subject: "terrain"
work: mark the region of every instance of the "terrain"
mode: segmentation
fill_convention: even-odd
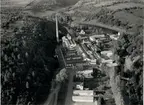
[[[49,21],[48,20],[28,15],[23,12],[27,4],[28,4],[32,1],[18,2],[14,1],[8,2],[10,1],[2,1],[4,5],[3,5],[1,13],[3,17],[2,18],[1,42],[1,69],[2,67],[1,76],[1,94],[2,98],[1,99],[2,105],[6,105],[4,104],[11,105],[11,104],[24,105],[29,104],[38,105],[44,102],[47,98],[49,94],[49,92],[51,88],[51,82],[54,77],[55,77],[55,73],[59,71],[59,65],[56,57],[54,57],[55,55],[55,50],[57,43],[55,40],[55,22]],[[66,29],[61,26],[59,26],[60,30],[64,33],[59,36],[62,36],[66,34]]]
[[[19,19],[20,25],[22,27],[19,27],[15,26],[13,34],[13,36],[6,37],[2,37],[1,45],[2,51],[1,53],[2,67],[1,77],[2,81],[2,104],[21,104],[25,105],[29,103],[34,104],[39,104],[47,99],[51,86],[51,82],[55,75],[54,74],[56,73],[59,66],[57,59],[57,58],[54,57],[55,53],[55,50],[57,43],[55,40],[55,23],[53,22],[37,18],[29,17],[24,17],[26,18],[20,21]],[[66,30],[60,26],[61,27],[59,27],[61,31],[66,32]],[[65,34],[61,34],[62,37]]]
[[[96,0],[81,0],[73,6],[69,8],[65,11],[65,13],[70,15],[71,16],[73,21],[77,21],[85,23],[94,24],[100,23],[105,24],[110,26],[108,27],[116,27],[122,29],[124,29],[128,31],[134,32],[138,30],[142,31],[143,25],[144,15],[143,17],[144,4],[142,1],[130,0],[100,0],[102,1]]]
[[[101,24],[108,27],[114,27],[123,30],[127,32],[133,32],[132,36],[128,34],[122,36],[117,42],[114,42],[115,47],[114,48],[115,54],[121,58],[116,60],[121,64],[116,70],[116,75],[122,77],[120,84],[122,95],[124,100],[129,100],[129,105],[142,105],[142,85],[143,81],[142,77],[143,53],[143,46],[142,36],[144,15],[143,14],[144,9],[144,5],[143,1],[131,0],[68,0],[23,0],[2,0],[2,7],[1,11],[2,19],[2,31],[1,29],[2,43],[1,47],[2,49],[1,55],[2,63],[2,70],[1,75],[2,81],[2,104],[21,104],[25,105],[29,103],[34,104],[43,102],[47,97],[51,86],[51,82],[53,77],[59,66],[57,60],[54,56],[54,51],[57,44],[55,40],[55,23],[51,21],[53,21],[57,12],[59,17],[60,23],[65,24],[72,26],[73,22],[75,24],[82,22],[86,24]],[[63,34],[61,36],[66,34],[65,28],[60,28]],[[103,70],[107,71],[108,67]],[[95,33],[95,27],[93,30]]]
[[[115,46],[114,48],[113,46],[114,53],[116,57],[114,57],[115,61],[119,63],[119,66],[115,68],[105,68],[105,66],[102,66],[104,71],[106,75],[110,78],[109,81],[116,105],[142,105],[142,87],[143,89],[142,82],[143,81],[142,74],[143,74],[142,70],[143,60],[142,62],[143,56],[143,52],[142,54],[143,48],[142,49],[143,44],[142,37],[144,16],[143,15],[144,5],[143,1],[129,0],[80,0],[78,3],[71,7],[70,7],[63,12],[67,14],[72,18],[71,25],[71,26],[76,27],[78,26],[77,23],[83,23],[83,25],[90,26],[95,26],[99,24],[101,24],[99,26],[107,27],[111,27],[113,29],[125,30],[125,32],[131,32],[134,34],[126,34],[122,35],[120,39],[111,44]],[[104,85],[99,86],[102,88],[103,86]],[[105,85],[106,87],[110,85]],[[84,27],[81,29],[85,29]]]

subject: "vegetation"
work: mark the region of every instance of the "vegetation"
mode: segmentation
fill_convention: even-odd
[[[142,68],[143,62],[142,60],[143,56],[142,47],[143,45],[142,34],[137,34],[133,35],[125,35],[121,36],[121,37],[117,43],[116,48],[116,54],[120,57],[119,62],[120,62],[120,66],[117,69],[117,73],[120,74],[121,77],[127,78],[129,79],[121,79],[122,87],[123,96],[128,96],[128,99],[125,99],[125,101],[128,100],[130,105],[142,105],[142,86],[143,82],[142,77],[143,72]]]
[[[60,71],[56,76],[56,82],[64,82],[67,78],[68,80],[68,75],[65,68],[61,70]]]
[[[69,9],[74,12],[69,14],[74,17],[73,21],[78,20],[91,23],[91,20],[94,21],[103,23],[111,26],[120,28],[128,30],[133,32],[137,31],[137,28],[142,29],[143,13],[142,15],[143,7],[143,3],[139,1],[135,1],[127,0],[123,1],[123,0],[112,0],[96,1],[98,0],[93,1],[89,0],[91,1],[80,0],[76,5]]]
[[[1,56],[2,62],[2,69],[1,73],[2,73],[1,79],[2,87],[2,103],[3,105],[7,104],[8,105],[15,104],[19,105],[19,104],[23,105],[32,104],[39,104],[44,101],[47,97],[49,93],[49,89],[51,88],[51,81],[54,75],[54,74],[58,67],[58,63],[56,58],[54,58],[54,53],[56,45],[57,44],[55,40],[55,23],[44,20],[35,19],[31,18],[26,18],[26,22],[25,20],[23,24],[25,24],[20,28],[19,26],[17,29],[14,37],[9,39],[4,37],[2,40],[2,52]],[[60,25],[60,29],[63,33],[64,30]]]
[[[21,19],[21,14],[22,8],[18,7],[12,7],[14,8],[6,7],[2,7],[1,10],[1,16],[2,22],[1,20],[2,24],[1,22],[2,28],[9,28],[9,24],[12,23],[13,23],[18,20]]]

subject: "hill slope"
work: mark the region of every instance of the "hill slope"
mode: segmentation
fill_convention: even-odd
[[[78,19],[84,22],[88,22],[90,23],[96,21],[94,22],[98,22],[112,26],[113,26],[128,30],[129,31],[133,31],[133,32],[137,31],[138,28],[142,31],[143,24],[142,24],[144,20],[143,9],[144,11],[144,2],[140,1],[130,0],[100,0],[102,1],[96,0],[80,0],[80,1],[66,11],[65,12],[72,16],[73,20],[78,20]]]
[[[51,89],[51,82],[55,72],[58,67],[58,62],[56,58],[54,58],[55,50],[57,44],[55,40],[55,23],[53,22],[37,18],[29,17],[21,19],[16,23],[21,25],[15,25],[15,26],[13,30],[14,35],[10,34],[10,37],[2,37],[2,51],[1,55],[2,63],[1,69],[2,67],[1,77],[2,83],[1,81],[2,87],[2,105],[13,105],[17,103],[17,105],[26,105],[30,102],[34,105],[40,105],[40,103],[45,101],[45,99],[47,99],[49,92],[50,87]],[[66,32],[66,31],[60,24],[59,28],[61,31],[61,29]]]
[[[32,2],[27,8],[32,10],[35,11],[43,11],[50,10],[53,9],[51,10],[55,9],[54,10],[64,7],[72,5],[73,5],[79,0],[36,0]]]

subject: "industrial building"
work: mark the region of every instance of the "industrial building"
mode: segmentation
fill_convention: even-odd
[[[93,90],[73,90],[73,94],[72,99],[74,102],[94,102]]]
[[[65,47],[69,49],[71,49],[75,47],[76,47],[76,43],[75,42],[71,37],[69,34],[67,36],[63,36],[62,39],[62,43],[63,47]]]

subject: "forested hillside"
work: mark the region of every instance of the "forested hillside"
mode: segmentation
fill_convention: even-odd
[[[42,20],[37,18],[27,17],[21,22],[24,24],[19,27],[15,28],[15,33],[14,37],[6,38],[7,37],[2,37],[2,51],[1,55],[2,63],[2,69],[1,73],[2,73],[1,79],[2,87],[2,105],[6,105],[5,104],[9,105],[14,104],[20,105],[25,105],[29,103],[34,104],[39,104],[45,100],[48,96],[49,92],[49,90],[51,87],[51,81],[54,75],[54,74],[58,67],[58,62],[57,60],[54,56],[55,52],[55,48],[57,44],[55,38],[55,23],[46,20]],[[65,33],[66,31],[65,29],[60,26],[60,30]]]

